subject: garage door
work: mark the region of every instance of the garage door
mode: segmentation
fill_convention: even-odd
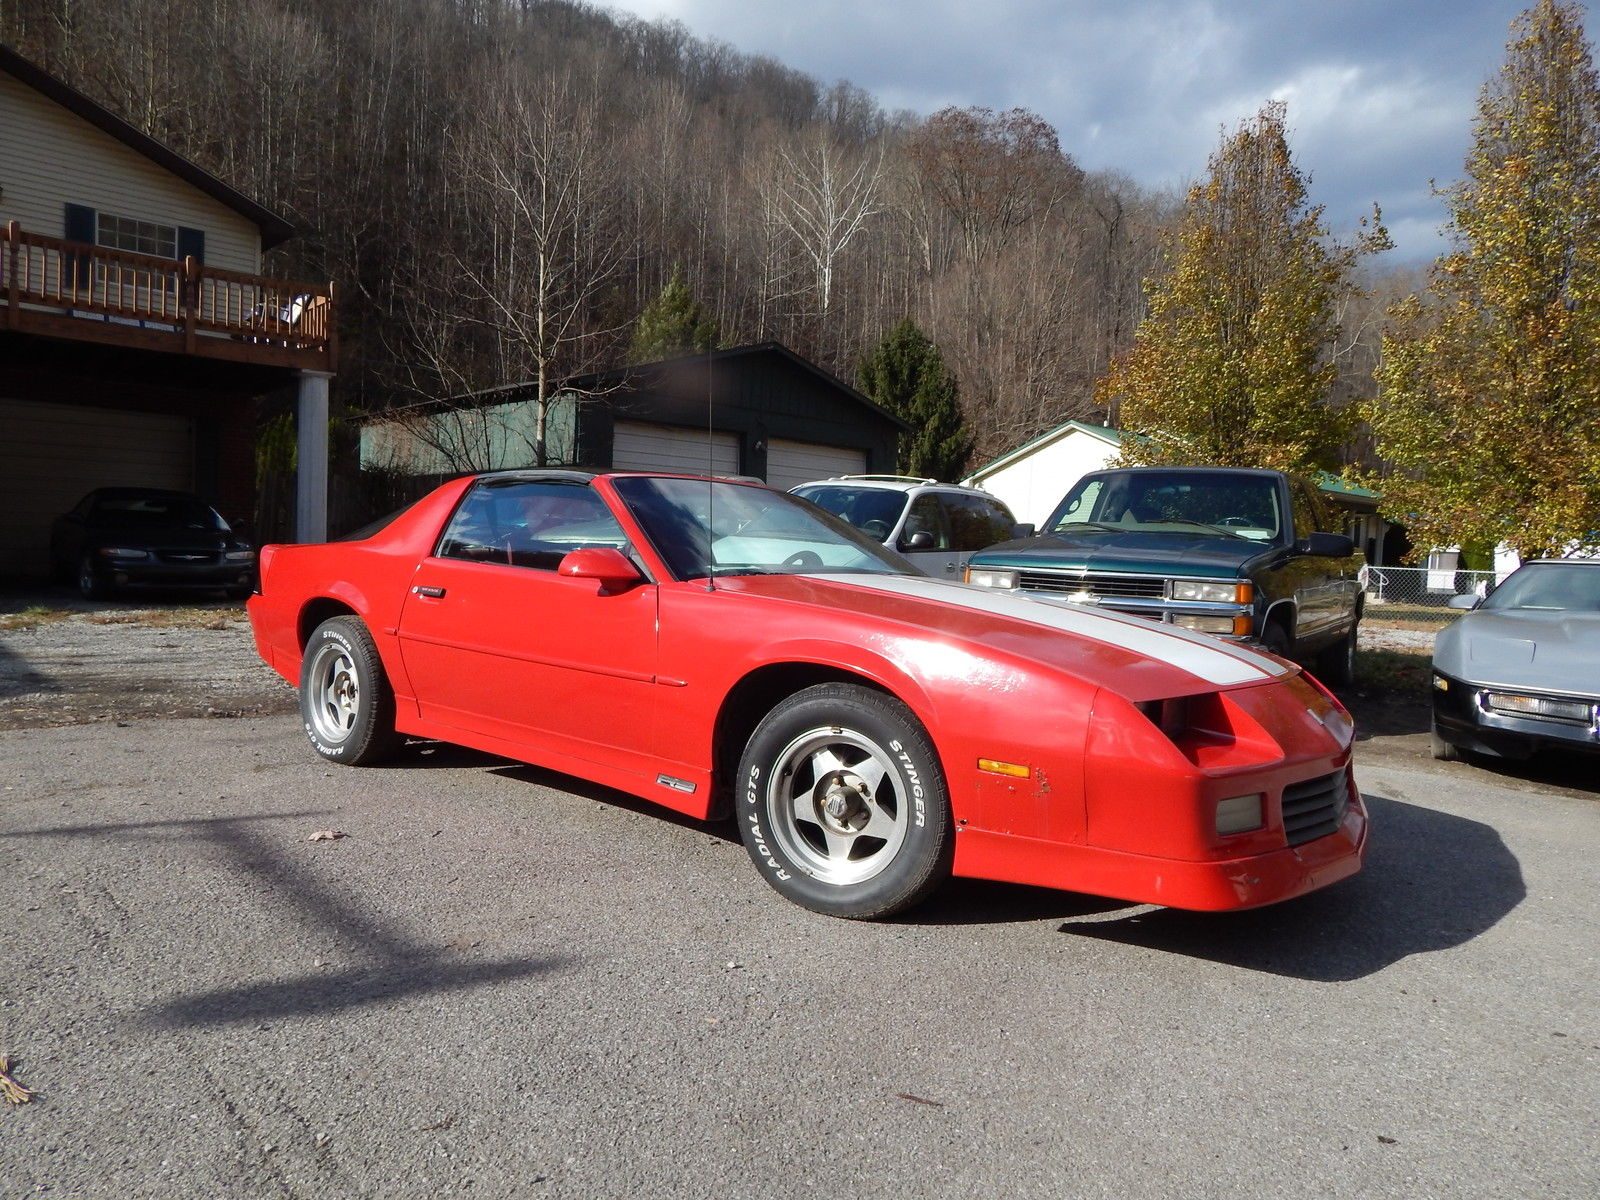
[[[674,472],[700,475],[707,473],[709,458],[711,474],[735,476],[740,468],[738,435],[722,432],[709,433],[705,430],[618,421],[614,427],[612,469]]]
[[[867,458],[865,450],[800,442],[774,438],[769,442],[767,480],[771,486],[786,490],[800,484],[840,475],[865,473]]]
[[[100,486],[148,486],[193,490],[194,432],[190,418],[0,398],[0,513],[0,578],[41,577],[48,569],[49,530],[54,517],[72,507],[87,491]]]

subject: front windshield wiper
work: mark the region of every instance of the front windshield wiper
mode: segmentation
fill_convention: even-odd
[[[1168,524],[1173,523],[1189,525],[1209,530],[1213,532],[1227,536],[1244,540],[1254,540],[1227,528],[1187,518],[1167,517],[1151,524]]]
[[[1050,533],[1058,533],[1068,528],[1075,527],[1086,527],[1111,532],[1118,532],[1123,531],[1121,527],[1114,526],[1094,521],[1070,521],[1059,524],[1051,528]]]

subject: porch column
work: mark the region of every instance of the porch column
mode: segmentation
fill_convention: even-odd
[[[332,374],[309,370],[300,370],[298,387],[296,501],[295,538],[298,543],[327,541],[329,384]]]

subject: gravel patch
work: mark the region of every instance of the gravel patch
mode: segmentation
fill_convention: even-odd
[[[1358,644],[1359,648],[1365,650],[1379,649],[1426,654],[1431,656],[1437,631],[1381,627],[1365,621],[1360,628]]]
[[[190,601],[151,607],[81,601],[69,592],[43,591],[0,593],[0,729],[32,728],[158,717],[241,717],[293,712],[294,690],[259,660],[246,616],[239,606]]]

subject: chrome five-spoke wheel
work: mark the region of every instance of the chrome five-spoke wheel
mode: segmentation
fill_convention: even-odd
[[[809,730],[784,748],[769,779],[766,803],[774,839],[794,862],[820,882],[836,885],[853,884],[871,878],[892,863],[905,838],[910,798],[904,794],[906,782],[882,748],[858,731],[835,727]]]
[[[342,743],[348,739],[355,724],[359,708],[360,685],[356,667],[348,650],[336,642],[330,641],[318,647],[307,670],[306,714],[318,735],[330,743]]]
[[[345,615],[324,620],[313,632],[303,652],[300,692],[300,705],[304,729],[315,750],[327,759],[353,765],[367,765],[388,758],[403,740],[395,729],[394,697],[377,650],[365,625],[355,616]]]

